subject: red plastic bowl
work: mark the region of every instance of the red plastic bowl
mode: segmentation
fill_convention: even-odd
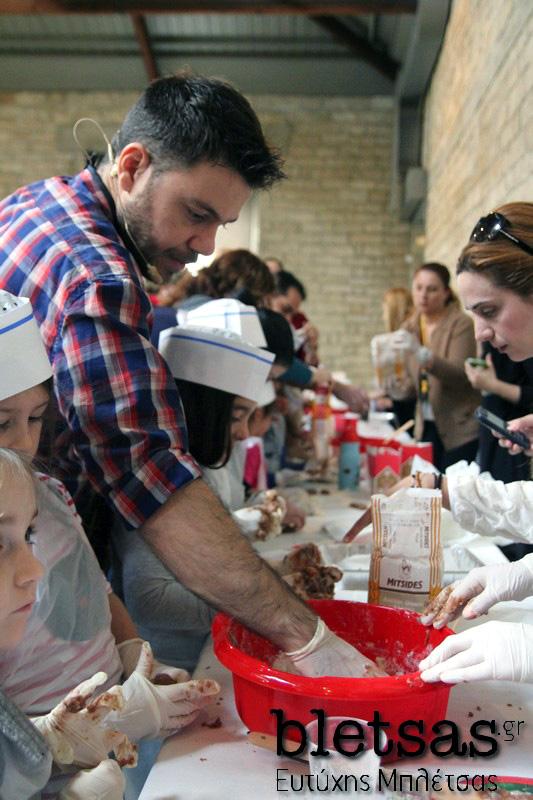
[[[311,678],[279,671],[270,666],[279,651],[273,644],[223,614],[218,614],[213,622],[214,651],[218,658],[233,674],[235,701],[240,718],[250,730],[276,735],[276,716],[270,713],[270,709],[283,709],[285,719],[297,720],[305,725],[317,716],[310,713],[310,709],[323,709],[327,715],[371,720],[376,710],[390,726],[385,732],[390,739],[398,740],[398,726],[405,720],[425,720],[423,739],[428,743],[433,735],[430,727],[437,721],[445,719],[450,687],[442,683],[424,684],[416,668],[417,662],[452,632],[448,629],[436,630],[422,626],[414,612],[348,601],[322,600],[309,603],[332,630],[371,658],[382,657],[406,673],[380,678],[363,678],[355,679],[335,677]]]

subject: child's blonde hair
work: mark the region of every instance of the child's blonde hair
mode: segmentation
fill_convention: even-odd
[[[403,287],[393,287],[386,291],[383,300],[383,314],[387,332],[392,332],[397,330],[413,311],[413,305],[411,293],[409,290]]]
[[[28,481],[35,492],[35,474],[29,458],[23,454],[15,450],[0,447],[0,493],[2,489],[5,479],[10,477],[19,478]],[[0,499],[0,516],[2,513],[2,504]]]

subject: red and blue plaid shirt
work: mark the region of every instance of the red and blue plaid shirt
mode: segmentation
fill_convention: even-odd
[[[150,342],[151,306],[142,284],[140,268],[119,233],[112,201],[94,170],[89,168],[72,177],[56,177],[23,187],[0,203],[0,288],[30,299],[53,367],[55,391],[60,412],[67,424],[61,454],[65,481],[74,496],[85,477],[113,505],[129,527],[138,527],[151,516],[175,490],[201,474],[187,447],[187,438],[182,407],[173,377],[159,353]]]

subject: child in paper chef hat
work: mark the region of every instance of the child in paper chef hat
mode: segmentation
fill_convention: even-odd
[[[245,341],[262,348],[267,347],[271,352],[275,352],[274,367],[271,367],[270,376],[283,372],[292,360],[292,337],[288,323],[282,316],[268,309],[258,309],[233,298],[222,298],[207,302],[200,306],[189,310],[178,310],[177,317],[179,325],[196,326],[228,330],[240,335]],[[241,449],[238,445],[234,447],[229,466],[234,467],[237,474],[237,484],[242,487],[243,480],[254,489],[266,489],[266,476],[258,483],[257,474],[250,485],[245,477],[246,462],[256,454],[258,449],[262,451],[262,444],[258,439],[265,434],[273,420],[269,412],[265,415],[264,411],[276,398],[272,382],[268,380],[251,419],[252,423],[261,428],[260,432],[252,432],[255,442],[249,442]],[[305,512],[285,496],[287,510],[283,521],[292,529],[300,529],[305,523]],[[282,426],[280,449],[284,447],[285,430],[284,421],[279,420]],[[257,467],[264,472],[264,455],[260,452]],[[234,511],[242,502],[228,505]],[[249,469],[248,478],[252,477]],[[279,443],[278,436],[275,443]]]
[[[135,738],[164,735],[189,723],[204,703],[219,691],[213,681],[184,683],[189,676],[182,671],[162,665],[147,658],[143,644],[124,606],[110,591],[84,533],[72,501],[62,484],[46,475],[39,475],[36,484],[38,515],[33,524],[35,535],[34,553],[46,570],[24,636],[14,648],[0,650],[0,685],[7,696],[28,714],[45,714],[84,679],[90,678],[95,672],[104,672],[110,677],[104,687],[118,682],[124,676],[123,694],[126,702],[122,711],[114,712],[113,725]],[[28,300],[0,291],[0,446],[14,448],[32,458],[37,453],[44,414],[49,401],[48,383],[51,376],[51,367]],[[171,686],[154,685],[152,681],[162,671],[177,683]],[[192,688],[191,698],[185,703],[182,696]]]
[[[160,349],[176,380],[184,408],[189,438],[189,450],[202,466],[205,479],[230,511],[244,505],[244,489],[242,484],[243,464],[236,467],[233,455],[237,445],[249,435],[247,422],[257,403],[263,398],[267,379],[274,359],[273,354],[249,343],[233,331],[187,325],[164,330],[160,338]],[[121,563],[124,599],[142,634],[148,634],[159,656],[169,662],[193,668],[210,627],[214,611],[181,585],[153,554],[141,538],[116,530],[113,534],[114,546]],[[284,514],[284,505],[279,502],[279,517]]]

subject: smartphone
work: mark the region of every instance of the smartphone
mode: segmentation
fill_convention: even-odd
[[[473,367],[486,369],[488,365],[487,366],[487,362],[483,359],[479,358],[470,357],[466,359],[466,363]]]
[[[531,449],[531,445],[529,439],[524,433],[517,431],[508,431],[506,422],[494,414],[479,406],[475,412],[475,416],[481,424],[499,434],[525,450]]]

